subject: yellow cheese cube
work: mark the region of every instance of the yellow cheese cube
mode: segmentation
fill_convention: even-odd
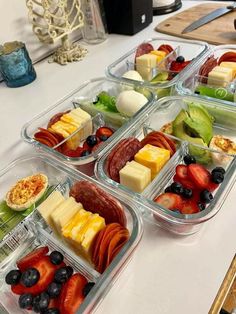
[[[165,149],[161,148],[148,144],[147,144],[140,150],[138,152],[134,157],[135,161],[147,167],[151,170],[151,173],[152,179],[157,175],[166,163],[170,158],[170,151]]]
[[[233,80],[236,76],[236,62],[228,62],[224,61],[226,62],[221,62],[220,67],[229,68],[231,68],[233,71]]]
[[[220,66],[216,66],[208,75],[208,85],[216,86],[220,87],[224,87],[230,82],[233,80],[233,69],[231,68],[225,68]]]
[[[166,52],[157,50],[154,50],[149,53],[152,54],[156,56],[157,57],[157,61],[158,63],[162,61],[166,56]]]
[[[133,191],[136,192],[141,193],[151,181],[151,170],[147,167],[140,164],[135,161],[130,161],[132,162],[129,162],[121,169],[119,173],[120,177],[120,183],[125,186],[129,188]]]
[[[155,55],[151,54],[145,54],[141,56],[136,58],[136,69],[142,77],[145,80],[149,81],[152,79],[153,75],[153,70],[156,68],[157,64],[157,59]]]

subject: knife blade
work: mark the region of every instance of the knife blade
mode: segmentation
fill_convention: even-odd
[[[226,7],[220,8],[219,8],[208,14],[202,17],[196,21],[192,23],[188,26],[182,31],[182,34],[185,34],[194,30],[224,15],[236,9],[236,2],[232,5],[230,5]]]

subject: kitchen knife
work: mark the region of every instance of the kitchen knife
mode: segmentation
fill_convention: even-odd
[[[235,3],[226,7],[219,8],[208,14],[202,17],[196,21],[192,23],[188,26],[182,31],[182,34],[188,33],[210,22],[226,14],[235,10],[236,8],[236,2],[233,2]]]

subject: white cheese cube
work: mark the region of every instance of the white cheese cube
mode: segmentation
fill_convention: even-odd
[[[142,165],[134,161],[130,161],[132,162],[129,162],[121,169],[119,173],[120,177],[120,183],[125,186],[131,189],[132,191],[140,193],[144,190],[151,181],[151,170],[145,166]]]
[[[228,62],[224,61],[226,62],[221,62],[220,67],[229,68],[231,68],[233,71],[233,80],[236,76],[236,62]]]
[[[208,85],[216,86],[221,87],[226,87],[228,83],[230,83],[233,79],[233,69],[221,67],[222,66],[216,66],[208,75]]]
[[[155,55],[151,54],[145,54],[141,56],[136,58],[136,69],[137,71],[141,76],[144,80],[149,81],[152,79],[153,75],[153,70],[156,68],[157,64],[157,59]]]

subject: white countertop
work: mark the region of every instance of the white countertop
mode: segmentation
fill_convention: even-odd
[[[188,237],[179,237],[173,236],[162,230],[146,224],[143,238],[130,263],[124,271],[98,308],[96,313],[111,314],[144,314],[148,313],[163,314],[207,314],[235,253],[236,223],[236,210],[233,205],[236,201],[236,187],[234,186],[223,206],[221,211],[196,234]],[[110,35],[107,41],[99,45],[88,47],[89,53],[83,61],[65,66],[50,64],[45,60],[35,65],[37,80],[30,85],[16,89],[7,88],[4,83],[0,84],[0,168],[6,165],[9,161],[29,152],[33,152],[32,148],[22,142],[20,135],[22,125],[45,108],[53,104],[78,86],[84,81],[91,78],[104,75],[104,70],[106,66],[145,39],[152,37],[166,37],[165,35],[156,33],[153,29],[159,22],[168,16],[154,17],[154,22],[146,29],[134,36]],[[184,1],[184,9],[200,2],[192,1]]]

